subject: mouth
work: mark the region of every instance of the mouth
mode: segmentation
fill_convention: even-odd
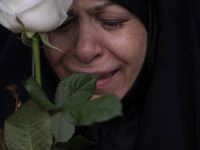
[[[103,89],[101,88],[108,86],[106,85],[110,85],[108,84],[113,80],[119,69],[113,71],[112,72],[101,75],[100,74],[96,84],[96,89]]]
[[[104,79],[112,77],[118,70],[119,69],[115,70],[107,74],[101,75],[99,75],[98,81],[100,79]]]

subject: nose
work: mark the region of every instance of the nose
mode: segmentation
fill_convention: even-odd
[[[79,25],[78,29],[76,33],[75,46],[74,50],[72,51],[72,55],[79,61],[87,64],[91,62],[98,57],[101,56],[102,52],[101,46],[99,44],[98,35],[97,31],[91,24],[83,23],[79,23]]]

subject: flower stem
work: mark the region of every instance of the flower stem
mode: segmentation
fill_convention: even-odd
[[[32,37],[32,44],[34,55],[35,69],[35,76],[36,80],[41,87],[41,75],[40,60],[40,52],[39,41],[39,37],[40,36],[36,35]]]

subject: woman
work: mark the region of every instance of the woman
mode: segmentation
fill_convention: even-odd
[[[199,104],[200,94],[200,52],[200,4],[195,0],[184,0],[186,1],[175,0],[170,2],[157,0],[115,0],[111,1],[107,0],[75,0],[70,12],[68,13],[74,18],[49,34],[50,43],[68,52],[66,56],[45,47],[45,52],[50,64],[60,79],[74,72],[85,72],[93,74],[98,74],[100,78],[97,83],[97,89],[93,98],[109,93],[115,93],[121,100],[123,106],[124,118],[115,118],[106,122],[100,123],[87,127],[77,127],[77,134],[81,134],[87,138],[97,143],[93,149],[106,150],[175,150],[179,149],[184,150],[195,150],[200,149],[199,139],[200,137],[199,125],[200,119]],[[44,76],[50,76],[44,70]]]
[[[113,93],[121,100],[124,106],[124,118],[116,118],[111,121],[94,125],[90,127],[83,127],[77,128],[77,132],[97,143],[96,149],[106,150],[113,149],[121,149],[123,150],[134,149],[138,134],[140,117],[147,88],[151,73],[151,68],[153,61],[153,53],[154,49],[149,46],[147,46],[148,40],[147,36],[154,36],[150,33],[154,30],[150,28],[148,20],[152,22],[152,18],[148,19],[148,4],[146,1],[134,2],[129,9],[125,8],[131,5],[127,2],[121,1],[114,1],[106,0],[102,1],[96,0],[85,0],[83,1],[75,0],[69,12],[69,16],[72,18],[70,21],[66,22],[57,29],[49,34],[49,40],[51,44],[63,50],[65,54],[55,51],[47,47],[44,48],[48,61],[60,79],[77,72],[87,72],[85,73],[100,75],[96,85],[96,90],[92,99],[106,94]],[[151,7],[151,14],[153,11]]]
[[[75,1],[68,14],[74,18],[49,34],[50,43],[64,50],[68,54],[63,54],[51,50],[45,46],[45,52],[50,63],[53,69],[59,77],[61,79],[75,72],[86,72],[92,74],[96,74],[100,76],[97,82],[96,90],[93,98],[109,93],[114,93],[121,99],[123,106],[124,118],[116,118],[107,122],[96,124],[90,127],[81,127],[76,130],[88,138],[97,142],[96,149],[104,150],[117,149],[123,150],[142,149],[187,149],[198,148],[198,142],[194,140],[198,135],[198,128],[195,129],[195,117],[194,119],[195,101],[199,96],[198,92],[188,87],[194,85],[196,89],[200,89],[199,84],[193,81],[200,72],[200,68],[191,67],[189,60],[193,61],[197,66],[200,65],[198,58],[199,50],[199,30],[195,33],[196,27],[192,29],[193,25],[200,25],[195,23],[200,18],[185,18],[185,16],[200,17],[192,15],[191,7],[196,7],[195,1],[180,3],[175,10],[177,1],[172,2],[171,8],[170,12],[163,10],[159,10],[163,7],[155,7],[165,5],[166,4],[158,1],[156,6],[152,1],[141,1],[121,0],[111,1],[107,0],[101,1],[95,0]],[[154,73],[151,79],[151,72]],[[191,51],[191,49],[197,52]]]

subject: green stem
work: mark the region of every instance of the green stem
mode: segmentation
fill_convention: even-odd
[[[32,44],[34,55],[35,70],[35,76],[37,81],[40,86],[41,86],[41,75],[40,60],[40,53],[39,40],[39,36],[36,35],[32,37]]]

